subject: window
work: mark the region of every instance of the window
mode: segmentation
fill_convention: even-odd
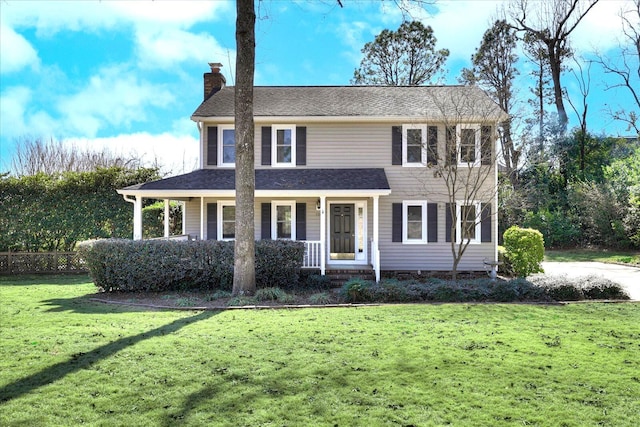
[[[218,234],[222,240],[231,240],[235,239],[235,214],[236,210],[235,206],[235,202],[231,201],[225,202],[219,202],[218,206],[219,206],[220,211],[218,216],[220,219],[218,227],[219,227]]]
[[[461,165],[478,165],[480,158],[480,125],[458,125],[458,147],[459,145],[458,162]]]
[[[274,202],[272,205],[273,212],[272,213],[272,235],[274,239],[285,239],[296,240],[296,207],[295,202]]]
[[[220,166],[226,166],[235,167],[235,128],[231,125],[227,125],[225,126],[219,126],[218,128],[219,152]]]
[[[481,211],[481,204],[478,202],[457,202],[456,211],[457,222],[456,225],[456,236],[461,236],[461,238],[457,239],[459,244],[469,239],[470,244],[480,243],[481,221],[480,215]]]
[[[425,158],[426,126],[422,125],[403,125],[402,130],[402,135],[403,165],[422,166],[425,162]]]
[[[404,166],[423,166],[427,164],[437,164],[438,126],[416,125],[403,125],[402,130],[402,149],[403,153],[402,157]]]
[[[403,210],[402,219],[403,217],[403,234],[402,239],[403,243],[427,243],[427,201],[404,201],[402,206]]]
[[[296,162],[296,129],[294,125],[272,125],[272,156],[275,166],[295,166]]]

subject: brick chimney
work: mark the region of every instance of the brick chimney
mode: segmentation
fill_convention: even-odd
[[[208,63],[211,68],[211,72],[204,73],[204,100],[208,99],[211,96],[224,87],[226,83],[225,77],[220,73],[221,63]]]

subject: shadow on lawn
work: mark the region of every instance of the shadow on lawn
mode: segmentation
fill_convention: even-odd
[[[134,336],[122,338],[92,350],[86,353],[73,354],[68,361],[58,363],[37,373],[21,379],[0,388],[0,402],[5,402],[17,398],[38,388],[52,383],[63,378],[67,375],[80,370],[88,368],[94,364],[128,347],[150,338],[167,335],[178,331],[182,328],[196,322],[210,318],[218,313],[214,311],[205,311],[190,317],[178,319],[168,324]]]

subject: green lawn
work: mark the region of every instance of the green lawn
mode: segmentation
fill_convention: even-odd
[[[323,426],[536,425],[540,426],[637,425],[640,402],[640,305],[629,303],[605,304],[583,303],[564,306],[485,304],[397,305],[350,308],[286,310],[235,310],[219,312],[157,311],[91,303],[85,297],[95,290],[86,277],[0,278],[0,426],[78,425],[131,426]]]
[[[634,266],[640,266],[640,252],[587,249],[574,249],[570,250],[545,250],[545,261],[571,262],[590,261],[595,261],[600,262],[626,264]]]

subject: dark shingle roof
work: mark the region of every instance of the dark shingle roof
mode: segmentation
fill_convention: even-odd
[[[473,115],[496,119],[505,114],[482,90],[474,86],[292,86],[274,87],[256,86],[254,90],[254,116],[259,117],[422,117],[435,119],[444,114]],[[227,86],[203,102],[193,114],[192,118],[217,117],[234,117],[234,109],[235,87]]]
[[[384,169],[370,168],[366,169],[259,169],[255,171],[256,185],[256,190],[386,190],[390,189]],[[140,190],[235,190],[235,169],[201,169],[193,172],[156,181],[130,186],[123,189],[131,191]]]

